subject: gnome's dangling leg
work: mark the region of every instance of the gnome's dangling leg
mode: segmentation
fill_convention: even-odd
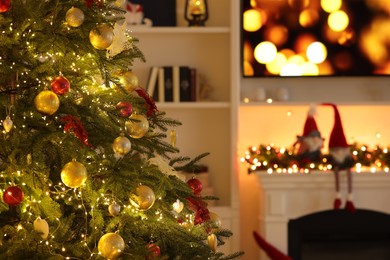
[[[334,170],[335,179],[336,197],[334,201],[334,209],[338,210],[339,209],[341,208],[341,198],[340,189],[339,172],[339,168],[337,165]]]
[[[346,210],[352,213],[354,213],[356,210],[354,204],[352,200],[353,200],[352,193],[352,174],[350,168],[348,168],[347,171],[347,180],[348,190],[347,199],[345,207]]]

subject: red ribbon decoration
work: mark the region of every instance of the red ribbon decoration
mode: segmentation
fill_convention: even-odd
[[[207,203],[203,201],[200,197],[188,197],[187,199],[189,203],[189,208],[195,211],[194,224],[196,225],[210,220],[210,216],[209,211],[207,207]]]
[[[88,143],[88,134],[81,122],[81,121],[78,117],[74,117],[70,115],[66,115],[65,117],[61,118],[61,122],[65,123],[64,127],[64,131],[67,132],[73,132],[76,136],[84,145],[92,147],[92,145]]]
[[[142,97],[145,101],[147,108],[147,116],[151,116],[155,114],[156,111],[158,111],[157,107],[154,100],[153,99],[145,90],[141,88],[134,89],[140,97]]]

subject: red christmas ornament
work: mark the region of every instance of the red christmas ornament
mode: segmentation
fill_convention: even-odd
[[[63,95],[67,93],[69,91],[70,87],[70,83],[66,78],[62,76],[57,76],[51,83],[51,87],[53,92],[58,95]]]
[[[0,0],[0,13],[2,13],[7,12],[10,8],[11,4],[11,0]]]
[[[195,178],[191,178],[191,179],[187,181],[187,183],[192,190],[195,195],[199,195],[201,193],[203,186],[202,188],[202,183],[197,179]]]
[[[24,196],[24,192],[17,186],[10,186],[5,190],[3,194],[3,198],[4,202],[10,206],[15,206],[19,204],[23,201]]]
[[[148,249],[148,253],[146,259],[148,260],[153,259],[160,256],[161,252],[160,247],[157,245],[153,243],[149,243],[147,247]]]
[[[123,117],[129,117],[132,113],[133,111],[132,104],[122,101],[123,102],[119,102],[116,107],[119,109],[120,109],[120,115]]]

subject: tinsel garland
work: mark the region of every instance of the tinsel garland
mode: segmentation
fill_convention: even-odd
[[[311,170],[319,170],[324,171],[331,170],[332,166],[330,162],[330,155],[327,153],[321,153],[317,160],[313,161],[308,161],[301,159],[294,147],[286,148],[279,148],[272,145],[266,145],[262,144],[257,147],[253,146],[249,147],[241,161],[248,164],[248,174],[252,173],[255,171],[266,171],[270,172],[275,171],[282,171],[307,172]],[[390,165],[390,158],[389,147],[385,148],[378,146],[370,148],[366,145],[355,143],[350,146],[354,163],[355,170],[360,171],[364,168],[370,171],[389,171]]]

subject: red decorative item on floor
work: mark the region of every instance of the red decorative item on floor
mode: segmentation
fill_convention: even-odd
[[[195,195],[199,195],[201,192],[203,188],[202,184],[198,179],[194,177],[187,181],[187,183],[192,190],[194,194]]]
[[[293,260],[291,257],[283,253],[273,246],[266,241],[260,234],[255,231],[253,231],[253,235],[255,239],[256,242],[260,248],[264,250],[268,257],[272,260]]]
[[[2,13],[6,12],[10,9],[11,5],[11,0],[0,0],[0,13]]]
[[[23,201],[24,196],[24,192],[17,186],[10,186],[5,190],[3,194],[3,198],[4,202],[10,206],[15,206],[19,204]]]
[[[70,83],[66,78],[62,76],[57,76],[51,83],[51,87],[53,92],[58,95],[63,95],[67,93],[69,91],[70,87]]]

